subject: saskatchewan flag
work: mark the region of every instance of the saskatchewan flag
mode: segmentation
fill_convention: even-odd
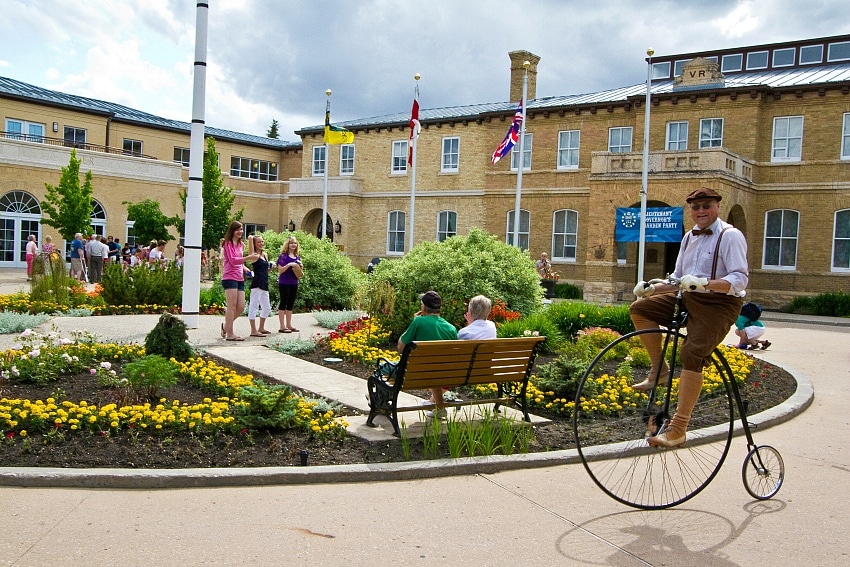
[[[330,110],[329,107],[326,111],[326,115],[324,129],[324,142],[330,145],[349,144],[354,143],[354,133],[341,127],[333,126],[330,123]]]

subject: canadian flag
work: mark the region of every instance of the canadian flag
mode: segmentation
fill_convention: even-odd
[[[421,126],[419,120],[418,88],[413,102],[410,121],[409,122],[410,131],[408,151],[408,167],[410,167],[412,160],[413,145],[419,136],[421,130]]]

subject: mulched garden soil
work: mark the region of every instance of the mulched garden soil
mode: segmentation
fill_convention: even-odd
[[[246,432],[235,434],[199,435],[186,432],[155,434],[134,431],[115,434],[106,432],[75,433],[57,429],[45,434],[31,434],[26,438],[15,436],[0,440],[0,466],[43,467],[193,468],[232,467],[300,466],[302,451],[308,451],[308,465],[401,462],[406,460],[401,440],[371,443],[350,436],[342,440],[318,440],[303,432]],[[133,402],[123,391],[101,388],[94,377],[86,374],[63,379],[56,383],[42,387],[26,384],[0,383],[0,397],[33,399],[84,400],[97,404]],[[784,370],[755,358],[755,365],[742,394],[749,401],[749,413],[754,414],[779,404],[792,396],[797,382]],[[536,427],[530,451],[537,452],[574,448],[571,421],[562,417],[553,417],[552,424]],[[210,395],[189,384],[181,382],[157,396],[189,403],[199,402]],[[356,363],[343,362],[334,369],[366,379],[372,369]],[[410,444],[410,461],[423,459],[422,441],[414,439]],[[320,364],[330,353],[318,348],[316,352],[301,358]],[[444,438],[440,445],[441,456],[449,456]],[[549,362],[552,358],[538,357],[538,364]]]

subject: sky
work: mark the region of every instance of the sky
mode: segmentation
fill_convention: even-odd
[[[205,121],[208,126],[265,136],[273,119],[278,121],[281,140],[299,141],[294,131],[323,123],[327,89],[331,89],[332,123],[410,111],[417,75],[422,109],[509,101],[510,51],[526,50],[538,55],[537,97],[579,94],[643,83],[646,76],[646,49],[652,46],[657,56],[828,36],[850,33],[846,0],[596,0],[592,2],[572,0],[209,0]],[[0,75],[57,91],[118,103],[170,119],[191,122],[196,18],[195,0],[0,0]]]

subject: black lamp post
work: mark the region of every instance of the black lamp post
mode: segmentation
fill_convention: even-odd
[[[339,220],[337,220],[334,226],[335,226],[335,233],[340,235],[342,228],[341,224]]]

